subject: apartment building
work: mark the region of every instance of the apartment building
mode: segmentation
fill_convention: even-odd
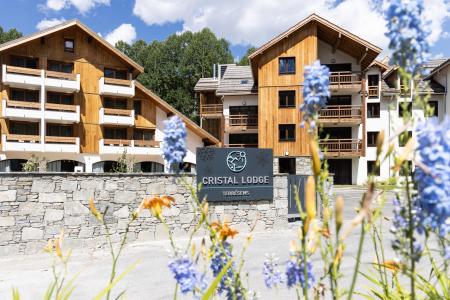
[[[193,171],[195,167],[195,151],[197,147],[220,144],[218,140],[172,107],[152,92],[136,81],[136,77],[144,71],[142,67],[119,51],[78,20],[72,20],[42,31],[0,45],[1,83],[1,114],[0,171],[21,171],[22,165],[33,154],[48,161],[47,167],[49,171],[67,171],[106,172],[111,171],[118,158],[126,151],[133,161],[135,170],[141,172],[162,172],[169,169],[164,163],[160,146],[163,139],[163,121],[172,115],[179,115],[187,125],[188,133],[187,143],[188,151],[185,162],[180,168],[186,171]]]
[[[411,95],[406,95],[405,90],[399,83],[397,69],[385,60],[376,60],[382,49],[318,16],[313,14],[257,49],[250,57],[250,66],[220,65],[214,68],[214,78],[201,78],[195,89],[198,95],[201,121],[201,126],[223,142],[223,146],[273,148],[275,172],[297,174],[303,165],[309,161],[308,131],[300,126],[302,120],[299,108],[302,102],[302,92],[304,67],[318,60],[330,68],[330,89],[331,95],[326,107],[319,112],[319,122],[322,127],[319,144],[328,159],[330,173],[334,173],[334,181],[338,184],[362,184],[366,181],[368,173],[377,173],[380,179],[388,179],[392,162],[386,161],[379,169],[375,169],[375,143],[378,133],[383,129],[389,135],[395,126],[400,124],[404,109],[403,102],[411,102]],[[435,106],[435,114],[442,118],[450,101],[445,92],[448,82],[449,63],[434,61],[427,66],[432,73],[419,84],[420,93],[431,92],[430,103]],[[423,113],[419,108],[411,107],[412,114],[421,117]],[[231,123],[236,124],[230,132]]]

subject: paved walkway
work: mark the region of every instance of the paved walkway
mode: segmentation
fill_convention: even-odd
[[[115,294],[126,289],[127,299],[171,299],[174,286],[174,282],[167,268],[169,245],[167,241],[156,241],[143,244],[132,244],[127,246],[119,266],[120,271],[138,259],[142,259],[141,263],[115,288]],[[12,285],[18,287],[23,299],[40,299],[51,279],[51,261],[46,253],[38,255],[0,258],[0,299],[10,299]],[[282,263],[288,259],[290,241],[295,238],[295,229],[286,230],[270,231],[254,233],[254,238],[250,248],[245,256],[246,260],[245,271],[251,275],[246,281],[251,289],[259,292],[260,299],[295,299],[295,292],[284,288],[280,290],[269,290],[265,288],[261,272],[266,253],[277,253]],[[107,284],[110,270],[109,254],[103,250],[88,253],[76,249],[69,264],[69,274],[80,272],[72,299],[90,299]],[[353,207],[357,207],[361,196],[361,190],[355,190],[347,188],[337,188],[334,193],[343,195],[346,200],[345,220],[349,220],[355,215]],[[342,267],[343,273],[350,274],[354,266],[354,258],[356,254],[358,237],[357,230],[348,239],[346,252]],[[374,259],[372,245],[369,241],[364,250],[362,268],[367,270]],[[389,243],[390,234],[385,234],[385,246],[387,250],[387,258],[394,258]],[[244,235],[232,241],[238,251],[242,248]],[[322,274],[321,267],[315,258],[314,269],[316,274]],[[391,200],[388,200],[385,211],[388,217],[392,211]],[[357,287],[360,291],[363,287],[364,279],[359,277]],[[349,277],[341,280],[343,286],[349,286]],[[187,240],[178,240],[177,243],[184,244]],[[195,244],[199,245],[201,240],[197,239]],[[190,299],[180,297],[178,299]]]

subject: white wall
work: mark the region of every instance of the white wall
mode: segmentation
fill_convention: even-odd
[[[230,106],[258,106],[258,95],[240,95],[234,96],[229,95],[231,96],[224,96],[223,99],[223,114],[225,118],[229,116],[230,114]],[[226,131],[224,135],[224,139],[223,143],[226,144],[224,145],[229,144],[229,135]],[[245,133],[247,132],[242,132]]]
[[[337,49],[335,53],[332,52],[332,45],[329,44],[319,39],[318,44],[318,57],[321,63],[321,64],[344,63],[352,63],[352,72],[360,72],[361,68],[356,59],[343,52]],[[334,59],[334,62],[331,61]]]

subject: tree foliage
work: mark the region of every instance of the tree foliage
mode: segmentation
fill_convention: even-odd
[[[244,66],[249,65],[249,55],[250,55],[258,48],[254,47],[249,47],[251,48],[248,48],[244,56],[241,58],[237,64],[241,66]]]
[[[130,45],[121,41],[116,44],[116,47],[138,63],[145,67],[145,71],[137,78],[142,84],[157,94],[166,101],[187,116],[194,120],[197,118],[196,111],[194,87],[198,80],[202,77],[211,77],[213,70],[213,64],[222,63],[220,64],[233,63],[233,57],[229,47],[229,43],[224,39],[219,39],[208,29],[203,29],[202,31],[193,33],[188,31],[180,34],[173,34],[163,41],[154,41],[147,44],[144,40],[139,40]]]
[[[0,44],[6,43],[7,42],[18,38],[22,36],[22,33],[13,28],[8,31],[4,31],[2,27],[0,25]]]

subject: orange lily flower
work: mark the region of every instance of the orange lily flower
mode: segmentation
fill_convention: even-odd
[[[163,207],[165,207],[170,208],[171,206],[175,201],[174,197],[169,196],[165,196],[159,197],[158,196],[151,198],[147,198],[142,201],[140,205],[140,208],[146,209],[150,209],[151,213],[156,217],[160,219],[161,217]]]
[[[219,233],[219,236],[220,240],[224,241],[225,239],[229,237],[234,238],[234,236],[238,234],[238,232],[237,230],[230,227],[227,222],[223,222],[223,224],[221,224],[216,221],[214,221],[211,225],[211,227],[214,231]]]

